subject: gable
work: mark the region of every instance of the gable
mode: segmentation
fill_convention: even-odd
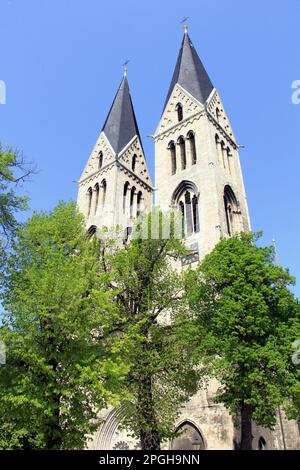
[[[100,170],[99,165],[99,160],[100,152],[102,152],[103,159],[101,169],[108,164],[113,162],[115,159],[115,154],[113,150],[104,133],[101,132],[91,153],[89,157],[86,165],[80,179],[81,180],[91,175]]]
[[[121,154],[118,158],[118,160],[124,167],[137,176],[148,185],[152,186],[152,183],[149,171],[147,165],[142,146],[140,140],[137,135],[132,142]],[[135,167],[133,171],[132,166],[134,155],[135,157]]]
[[[178,125],[180,123],[200,112],[204,109],[204,106],[194,98],[186,91],[180,85],[176,84],[172,93],[171,94],[157,128],[155,134],[158,135],[166,130]],[[178,103],[181,104],[183,112],[183,117],[182,121],[178,121],[178,115],[176,107]]]
[[[216,90],[209,100],[206,108],[215,121],[236,144],[236,140],[230,123],[224,107],[220,97]]]

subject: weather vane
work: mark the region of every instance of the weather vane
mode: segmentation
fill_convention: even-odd
[[[184,24],[184,30],[186,34],[188,30],[188,24],[187,26],[186,22],[189,18],[190,17],[185,17],[181,20],[181,24],[185,23]]]
[[[124,76],[126,76],[127,72],[127,64],[131,61],[129,60],[127,58],[123,64],[123,68]]]

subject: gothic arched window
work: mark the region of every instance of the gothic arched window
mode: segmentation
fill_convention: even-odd
[[[218,150],[218,146],[220,142],[220,140],[218,134],[216,134],[215,137],[215,142],[217,150]]]
[[[237,200],[235,195],[231,187],[227,185],[224,190],[224,205],[226,221],[227,230],[227,234],[230,236],[238,232],[240,228],[239,224],[240,220],[240,212]]]
[[[227,155],[224,141],[222,139],[221,143],[221,147],[222,159],[224,169],[226,169],[226,163]]]
[[[132,158],[132,171],[135,172],[137,157],[137,156],[135,153]]]
[[[195,136],[193,131],[189,131],[187,135],[190,145],[191,161],[192,165],[196,164],[197,160],[196,149],[195,140]]]
[[[171,446],[172,450],[193,450],[191,451],[203,450],[206,448],[204,439],[200,430],[193,423],[189,421],[185,421],[176,429],[176,433],[174,438],[172,441]]]
[[[101,150],[98,155],[98,169],[101,169],[103,165],[103,154]]]
[[[171,175],[175,175],[175,174],[177,170],[176,153],[176,148],[175,144],[173,140],[170,141],[172,142],[169,142],[168,148],[170,152],[171,171]]]
[[[219,124],[220,121],[220,113],[221,115],[219,108],[216,108],[216,119]]]
[[[142,192],[140,190],[137,195],[137,218],[140,214],[141,210]]]
[[[181,166],[182,170],[186,169],[186,154],[185,141],[182,135],[178,139],[178,143],[180,150],[181,162]]]
[[[131,190],[130,197],[130,216],[132,219],[133,215],[134,201],[134,197],[136,192],[136,188],[133,186]]]
[[[183,108],[181,104],[182,103],[177,103],[176,108],[175,108],[177,112],[177,116],[178,122],[182,121],[183,119]]]
[[[178,208],[180,214],[182,219],[182,233],[183,237],[186,233],[187,237],[193,233],[199,232],[199,206],[198,208],[199,195],[198,190],[196,186],[193,182],[184,180],[178,185],[173,194],[171,204]]]
[[[107,184],[105,179],[101,181],[103,182],[101,184],[102,192],[102,208],[105,204],[107,188]]]
[[[183,238],[185,235],[185,211],[184,204],[181,200],[179,203],[179,209],[181,216],[182,235]]]
[[[219,137],[217,133],[215,136],[215,141],[217,153],[218,158],[219,162],[219,165],[222,167],[224,167],[222,152],[222,145]]]
[[[97,182],[94,188],[95,194],[95,215],[97,212],[98,207],[99,199],[100,188],[98,183]]]
[[[176,158],[176,147],[174,141],[171,141],[168,146],[170,152],[171,168],[171,174],[173,175],[175,174],[177,169]]]
[[[87,194],[88,202],[88,216],[90,215],[92,203],[92,199],[93,191],[91,187],[88,190]]]
[[[227,147],[226,150],[227,163],[230,174],[231,172],[231,155],[232,155],[229,147]]]
[[[90,239],[96,234],[97,228],[95,225],[91,225],[88,230],[87,233],[87,238]]]
[[[199,227],[199,221],[198,202],[198,198],[195,194],[192,199],[192,205],[193,223],[193,229],[195,233],[199,232],[200,228]]]
[[[185,202],[186,221],[187,231],[187,235],[190,235],[193,231],[192,211],[191,202],[191,196],[189,191],[186,191],[184,196]]]
[[[129,186],[129,182],[127,182],[124,184],[123,197],[123,211],[124,215],[126,211],[126,203],[128,190]]]

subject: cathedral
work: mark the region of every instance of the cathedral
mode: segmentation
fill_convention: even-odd
[[[149,173],[131,97],[126,69],[105,122],[79,181],[78,208],[84,215],[90,235],[103,226],[109,227],[120,226],[124,229],[124,237],[129,238],[135,220],[143,211],[148,212],[154,204],[164,210],[175,208],[181,213],[184,224],[185,242],[191,254],[182,262],[182,270],[186,264],[194,265],[203,259],[223,237],[251,229],[246,196],[239,156],[239,148],[219,94],[212,83],[198,55],[185,26],[183,38],[172,78],[158,125],[153,137],[155,149],[155,188]],[[207,388],[198,392],[182,409],[176,427],[182,431],[176,439],[162,445],[166,449],[235,449],[239,442],[239,430],[223,405],[214,403],[214,396],[219,384],[212,379]],[[129,436],[121,426],[123,410],[109,408],[99,414],[99,429],[89,442],[89,449],[139,449],[139,443]],[[300,447],[298,429],[293,421],[288,421],[279,408],[276,428],[273,432],[254,425],[253,449],[290,449]]]

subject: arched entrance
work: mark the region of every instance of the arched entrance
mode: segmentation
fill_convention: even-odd
[[[204,440],[200,431],[197,426],[192,423],[188,421],[184,421],[183,423],[178,426],[177,430],[179,434],[178,437],[174,438],[171,444],[171,450],[205,450],[205,445]]]

